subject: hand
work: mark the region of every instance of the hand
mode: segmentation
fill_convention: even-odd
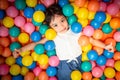
[[[112,43],[108,44],[110,45],[105,46],[105,49],[109,51],[110,52],[114,52],[114,46],[113,48]]]
[[[21,50],[19,49],[15,49],[13,53],[13,57],[16,58],[18,58],[20,54]]]

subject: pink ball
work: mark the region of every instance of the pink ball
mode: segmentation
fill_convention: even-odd
[[[7,8],[6,12],[8,16],[12,17],[16,17],[18,14],[19,13],[17,9],[15,8],[17,7],[11,6]]]
[[[92,63],[92,67],[93,69],[96,65],[96,62],[94,61],[90,61],[91,65]]]
[[[103,72],[106,66],[104,64],[103,66],[98,66],[103,70]]]
[[[24,26],[25,22],[25,18],[22,16],[17,16],[14,20],[15,25],[19,27],[20,27]]]
[[[116,31],[118,32],[115,32],[113,36],[116,41],[119,42],[120,42],[120,31]]]
[[[29,22],[24,25],[24,30],[28,33],[30,34],[35,31],[35,26],[31,23]]]
[[[1,37],[5,37],[8,36],[8,31],[9,31],[6,27],[2,26],[0,26],[0,35]]]
[[[107,59],[106,66],[110,67],[114,67],[114,60],[112,59]]]
[[[49,62],[50,66],[51,66],[55,67],[59,65],[59,58],[56,56],[52,56],[49,58]]]
[[[119,11],[119,6],[117,4],[113,3],[109,5],[108,4],[107,11],[110,15],[116,15]]]
[[[7,75],[9,72],[9,66],[6,64],[1,64],[0,67],[0,75]]]
[[[107,6],[105,2],[100,2],[100,6],[99,11],[106,11],[106,8]]]
[[[103,70],[99,67],[94,67],[92,70],[92,75],[97,78],[101,77],[103,74]]]
[[[120,0],[114,0],[114,3],[117,4],[120,9]]]
[[[38,65],[37,67],[33,69],[33,71],[35,75],[36,76],[40,75],[39,74],[42,70]]]
[[[57,80],[57,78],[55,77],[50,77],[49,80]]]
[[[53,4],[54,4],[56,0],[40,0],[42,4],[43,4],[47,7],[48,7]]]
[[[83,29],[83,33],[87,36],[92,36],[94,32],[94,28],[91,26],[87,26]]]

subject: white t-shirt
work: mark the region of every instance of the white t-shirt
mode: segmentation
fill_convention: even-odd
[[[78,44],[78,39],[81,35],[81,33],[76,34],[71,31],[71,29],[69,29],[66,33],[62,34],[63,33],[58,33],[54,40],[56,47],[56,53],[59,59],[62,60],[70,60],[74,59],[82,54],[81,46]]]

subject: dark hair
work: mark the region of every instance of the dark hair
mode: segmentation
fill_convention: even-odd
[[[51,21],[51,20],[54,16],[55,14],[59,15],[63,15],[62,10],[62,9],[58,4],[54,4],[52,5],[46,9],[45,16],[46,16],[45,21],[47,25],[49,25]]]

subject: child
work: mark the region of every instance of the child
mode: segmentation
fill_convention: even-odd
[[[78,41],[79,37],[83,34],[82,33],[78,33],[78,34],[73,33],[69,27],[66,17],[64,16],[62,12],[61,7],[58,6],[60,5],[55,4],[53,5],[52,5],[48,8],[46,10],[46,23],[53,29],[57,32],[57,35],[54,40],[53,40],[56,46],[56,54],[58,57],[60,61],[60,63],[57,68],[58,68],[58,72],[57,74],[58,80],[70,80],[70,75],[73,70],[80,70],[81,58],[82,51],[80,45],[79,46]],[[29,44],[19,49],[14,51],[13,54],[13,56],[16,58],[20,55],[16,53],[18,53],[25,52],[23,51],[29,50],[33,50],[36,44],[43,44],[48,40],[44,38],[38,42]],[[97,40],[95,40],[92,38],[90,38],[90,40],[91,44],[92,44],[99,47],[106,49],[110,51],[113,51],[113,48],[111,44],[106,46],[105,44]]]

